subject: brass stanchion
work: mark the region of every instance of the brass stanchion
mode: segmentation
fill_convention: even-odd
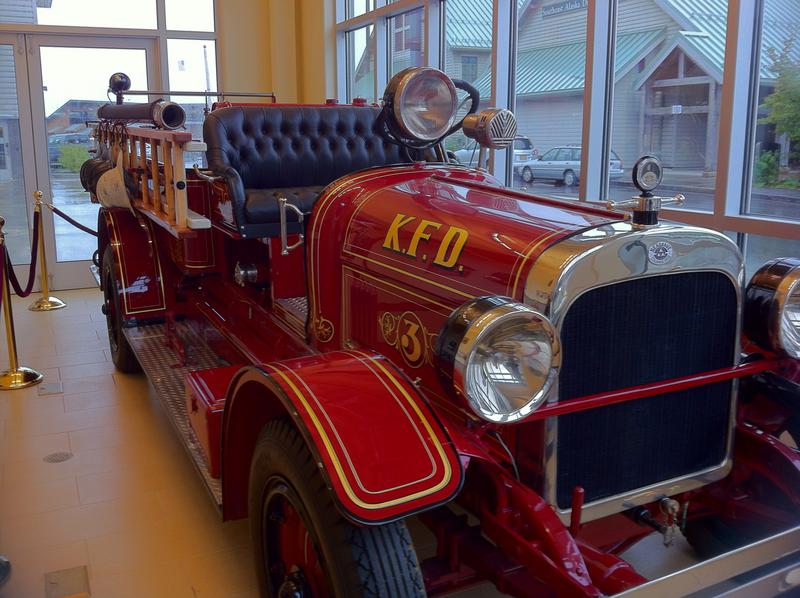
[[[9,369],[0,373],[0,390],[10,390],[23,388],[40,383],[44,379],[42,374],[30,368],[20,366],[18,360],[12,308],[8,279],[8,274],[4,273],[0,282],[2,286],[2,309],[4,317],[9,359]],[[5,235],[3,231],[4,219],[0,216],[0,245],[5,245]]]
[[[39,213],[39,238],[40,276],[40,282],[42,297],[33,302],[28,308],[30,311],[50,311],[60,309],[66,307],[66,303],[54,296],[50,296],[45,247],[42,207],[42,201],[43,193],[39,191],[34,192],[35,202],[35,206],[34,210]]]

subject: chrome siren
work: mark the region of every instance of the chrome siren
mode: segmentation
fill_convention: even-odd
[[[487,149],[504,149],[512,144],[517,132],[517,123],[514,114],[507,109],[491,108],[474,114],[466,115],[463,124],[463,132],[467,137],[475,140],[480,146],[478,169],[486,169],[486,162],[488,158]]]

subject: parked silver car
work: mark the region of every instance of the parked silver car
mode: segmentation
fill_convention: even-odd
[[[561,146],[552,148],[539,157],[533,164],[533,178],[538,179],[552,180],[567,186],[573,186],[578,183],[581,164],[581,146]],[[623,175],[623,167],[622,162],[616,153],[611,149],[609,165],[609,177],[613,180]]]
[[[531,168],[536,158],[537,151],[528,137],[520,136],[515,138],[513,147],[514,173],[527,182],[533,179],[533,175]],[[477,165],[478,157],[478,147],[474,143],[453,153],[461,164],[473,167]]]

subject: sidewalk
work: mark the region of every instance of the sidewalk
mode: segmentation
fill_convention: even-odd
[[[707,191],[713,194],[716,184],[716,176],[704,176],[702,171],[664,168],[663,183],[659,186],[660,190],[673,192],[700,191]],[[783,199],[800,201],[800,189],[754,187],[751,194],[751,198],[766,199]],[[624,175],[611,184],[630,186],[630,174],[627,170]]]

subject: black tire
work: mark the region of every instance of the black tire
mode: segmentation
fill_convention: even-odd
[[[102,274],[104,302],[103,310],[106,316],[109,343],[112,360],[116,369],[124,373],[137,373],[141,371],[141,367],[123,332],[121,304],[119,292],[116,282],[113,253],[109,245],[104,252],[102,262]]]
[[[563,175],[563,182],[565,186],[572,187],[576,185],[578,178],[572,170],[566,170]]]
[[[527,183],[531,183],[534,178],[532,169],[528,166],[526,166],[522,169],[521,176],[523,182]]]
[[[287,595],[316,596],[379,597],[425,597],[424,584],[415,551],[405,523],[401,521],[377,526],[359,527],[344,519],[338,510],[310,452],[299,432],[285,420],[274,420],[265,426],[258,439],[251,463],[249,493],[251,532],[261,595],[272,597]],[[301,566],[283,561],[280,538],[296,538],[298,513],[304,534],[303,555],[307,554],[310,540],[313,555]],[[290,517],[296,526],[287,532]],[[314,570],[304,572],[303,566]]]

